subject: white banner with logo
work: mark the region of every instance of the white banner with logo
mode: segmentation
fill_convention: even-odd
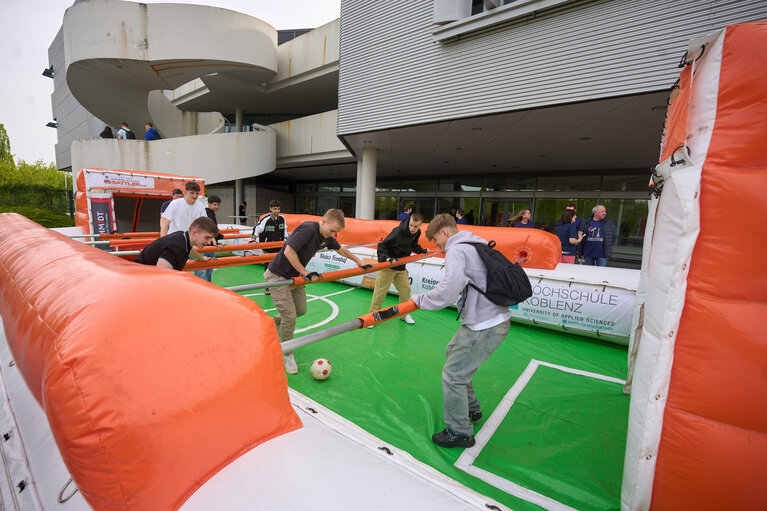
[[[537,275],[531,278],[533,296],[524,302],[509,308],[513,318],[588,334],[629,338],[635,295],[635,290],[603,284],[597,284],[557,279],[555,270],[549,272],[553,278],[548,278]],[[433,290],[444,276],[444,259],[433,258],[406,265],[410,278],[412,294],[421,294]],[[318,253],[306,266],[308,270],[323,273],[356,267],[355,263],[333,251]],[[346,278],[338,281],[357,286],[374,288],[376,272],[364,275]],[[602,272],[613,274],[617,272],[637,272],[637,270],[626,270],[614,268],[605,269],[580,267],[576,268],[572,265],[565,265],[563,271]],[[354,254],[370,263],[377,262],[367,250],[355,249]],[[397,289],[392,285],[389,292],[395,294]]]
[[[118,189],[122,188],[143,189],[154,189],[155,185],[155,178],[143,175],[132,175],[123,173],[111,172],[88,172],[87,169],[84,173],[87,188],[109,188]]]
[[[635,292],[631,290],[599,285],[540,279],[532,279],[533,296],[524,302],[509,308],[513,317],[568,328],[621,337],[629,337]]]

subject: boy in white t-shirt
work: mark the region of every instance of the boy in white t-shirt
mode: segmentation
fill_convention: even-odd
[[[207,217],[205,207],[202,203],[197,201],[200,191],[200,186],[195,182],[187,182],[185,186],[184,197],[182,198],[173,200],[161,216],[161,227],[160,234],[163,236],[179,231],[187,231],[194,220],[200,217]]]

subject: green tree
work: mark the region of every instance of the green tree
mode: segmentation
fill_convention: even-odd
[[[13,157],[10,151],[10,141],[6,131],[4,125],[0,123],[0,183],[11,180],[15,170],[15,165]]]

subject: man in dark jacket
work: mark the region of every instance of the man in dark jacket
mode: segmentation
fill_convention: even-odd
[[[597,205],[592,209],[593,216],[583,223],[587,226],[587,233],[583,241],[583,254],[586,265],[607,266],[607,261],[611,254],[613,246],[617,240],[617,232],[615,223],[610,219],[606,218],[606,208],[602,205]]]
[[[394,228],[386,238],[378,244],[377,252],[378,262],[392,261],[409,256],[413,253],[420,254],[428,251],[421,247],[418,242],[421,232],[420,228],[423,221],[423,215],[417,211],[407,219],[401,221],[400,225]],[[393,282],[399,294],[400,303],[410,299],[411,290],[409,280],[409,275],[405,265],[401,265],[388,269],[378,270],[373,296],[370,308],[370,313],[379,310],[390,287]],[[401,318],[408,324],[414,324],[413,318],[408,314]]]

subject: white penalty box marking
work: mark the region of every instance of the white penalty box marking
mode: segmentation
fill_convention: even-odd
[[[465,450],[458,459],[454,466],[510,494],[551,511],[576,511],[568,506],[473,465],[475,460],[486,445],[508,413],[517,398],[525,387],[530,381],[539,366],[544,366],[568,373],[606,381],[622,385],[626,383],[624,380],[553,364],[533,359],[504,397],[475,437],[476,442],[474,446]]]

